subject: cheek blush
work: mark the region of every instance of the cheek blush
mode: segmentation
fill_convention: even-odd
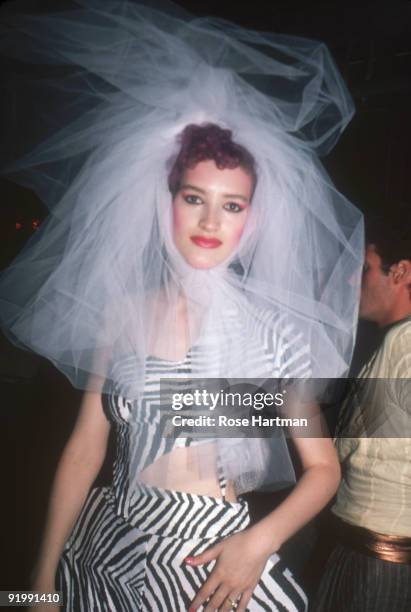
[[[184,215],[180,209],[177,205],[173,205],[172,221],[174,234],[175,234],[180,231],[184,226]]]

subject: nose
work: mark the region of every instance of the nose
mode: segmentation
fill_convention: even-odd
[[[205,207],[202,215],[199,222],[199,225],[203,231],[210,232],[214,232],[218,230],[220,226],[220,221],[218,211],[210,207]]]

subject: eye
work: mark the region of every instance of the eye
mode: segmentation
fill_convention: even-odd
[[[242,211],[245,207],[239,205],[238,203],[234,202],[229,202],[224,205],[224,207],[225,209],[231,212],[237,213]]]
[[[201,198],[197,195],[189,194],[188,195],[184,195],[184,199],[187,203],[191,205],[195,205],[202,204],[203,202]]]

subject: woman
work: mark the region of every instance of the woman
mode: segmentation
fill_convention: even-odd
[[[311,150],[328,148],[351,114],[350,100],[323,45],[248,32],[226,23],[178,18],[144,6],[120,1],[108,2],[104,10],[93,0],[82,0],[83,9],[20,22],[28,33],[42,41],[27,57],[63,64],[67,72],[49,86],[77,93],[66,111],[72,122],[12,167],[49,199],[60,199],[41,233],[4,276],[1,292],[7,299],[3,320],[13,338],[51,358],[76,385],[86,390],[79,418],[59,464],[34,583],[35,590],[53,590],[55,570],[63,550],[60,575],[69,610],[306,609],[305,596],[276,554],[282,543],[326,504],[338,484],[338,465],[329,440],[293,436],[305,473],[285,502],[261,522],[246,530],[250,517],[240,493],[262,486],[274,488],[293,480],[293,470],[283,433],[270,438],[245,437],[235,430],[232,438],[220,438],[221,432],[169,431],[168,392],[193,389],[193,379],[324,377],[344,373],[350,357],[355,324],[358,276],[362,260],[360,215],[333,189]],[[104,458],[109,426],[105,413],[117,428],[118,444],[112,488],[89,491]],[[174,379],[170,388],[159,390],[162,377]],[[24,270],[25,285],[17,284],[19,270]],[[45,333],[51,320],[57,321],[51,332]],[[259,47],[272,49],[266,56]]]

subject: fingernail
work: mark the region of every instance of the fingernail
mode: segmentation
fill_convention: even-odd
[[[196,609],[192,607],[190,607],[189,610],[189,612],[196,612]]]
[[[188,557],[184,559],[185,563],[190,564],[192,564],[194,562],[194,558],[192,557]],[[190,608],[189,612],[195,612],[195,610],[194,608]]]

